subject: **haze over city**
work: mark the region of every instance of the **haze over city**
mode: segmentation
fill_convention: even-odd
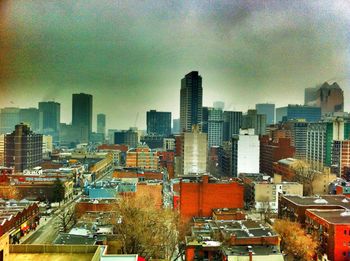
[[[172,112],[173,118],[179,118],[179,103],[180,81],[191,70],[198,70],[203,79],[203,104],[209,106],[216,100],[224,101],[226,110],[245,110],[260,102],[273,102],[277,107],[292,104],[303,104],[305,87],[312,87],[327,81],[331,84],[336,81],[344,91],[344,99],[349,101],[349,46],[350,4],[346,1],[225,1],[216,2],[190,1],[88,1],[2,1],[0,5],[0,59],[0,101],[1,107],[37,107],[38,101],[53,100],[61,103],[61,122],[71,122],[71,101],[73,93],[85,92],[93,95],[93,115],[104,112],[107,116],[107,128],[125,129],[133,125],[139,112],[136,126],[145,129],[145,111],[152,109]],[[344,111],[350,111],[349,103],[345,103]]]

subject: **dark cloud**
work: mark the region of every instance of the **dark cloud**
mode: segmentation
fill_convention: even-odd
[[[14,1],[6,9],[6,28],[15,34],[12,38],[6,36],[7,46],[11,42],[8,57],[13,57],[2,69],[3,73],[12,76],[0,87],[7,92],[0,99],[1,105],[8,106],[8,100],[15,100],[19,106],[34,106],[38,101],[53,98],[62,103],[63,121],[70,121],[71,97],[72,92],[86,92],[94,95],[94,111],[107,113],[109,120],[108,127],[125,128],[133,124],[135,115],[140,112],[139,125],[144,128],[145,111],[152,108],[171,111],[178,117],[180,80],[189,70],[199,70],[203,77],[205,103],[209,105],[215,100],[224,100],[228,107],[244,110],[258,102],[276,102],[278,106],[288,103],[301,103],[303,99],[303,89],[332,78],[337,80],[349,99],[348,83],[349,63],[349,25],[350,5],[345,1],[257,1],[67,1]]]

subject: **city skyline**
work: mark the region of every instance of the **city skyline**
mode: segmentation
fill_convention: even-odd
[[[181,78],[191,71],[198,71],[203,78],[203,106],[211,106],[214,101],[223,101],[227,110],[247,111],[254,108],[256,103],[275,103],[277,108],[290,104],[303,104],[305,88],[321,84],[326,81],[337,82],[344,91],[345,101],[350,99],[348,74],[349,62],[349,37],[348,33],[350,8],[349,4],[340,1],[311,3],[307,0],[296,3],[267,2],[223,1],[216,3],[205,3],[194,1],[184,3],[172,2],[163,3],[154,1],[150,3],[101,1],[91,3],[62,1],[58,3],[42,1],[30,2],[17,2],[3,1],[0,7],[0,37],[5,40],[0,43],[2,61],[0,69],[1,107],[32,107],[41,101],[55,100],[61,104],[61,122],[71,123],[71,94],[81,92],[90,94],[94,96],[93,130],[96,126],[96,114],[101,113],[108,115],[107,128],[126,129],[132,125],[139,114],[137,125],[144,130],[146,126],[146,111],[153,109],[172,112],[173,118],[179,118],[179,94]],[[345,103],[344,111],[349,111],[349,104]]]

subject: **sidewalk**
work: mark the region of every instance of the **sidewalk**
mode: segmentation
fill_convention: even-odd
[[[24,242],[29,238],[38,230],[43,226],[47,224],[52,218],[52,216],[48,217],[41,217],[39,223],[39,224],[36,228],[36,229],[31,231],[22,237],[20,239],[20,244],[24,244],[22,243]]]

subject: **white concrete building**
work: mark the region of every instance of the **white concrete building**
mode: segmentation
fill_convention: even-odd
[[[255,131],[254,129],[241,129],[239,135],[234,135],[232,139],[232,173],[233,177],[237,177],[241,173],[259,173],[260,168],[259,167],[260,163],[259,159],[260,155],[260,143],[258,135],[254,135]]]

